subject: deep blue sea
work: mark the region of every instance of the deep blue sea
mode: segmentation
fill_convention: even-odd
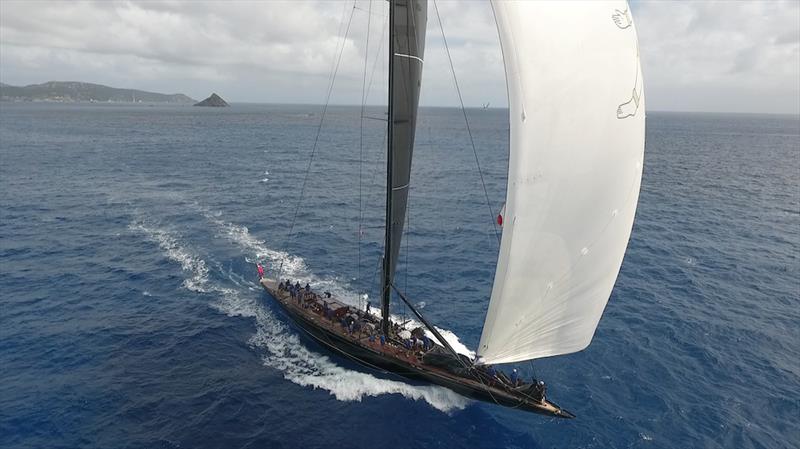
[[[359,368],[304,339],[256,283],[255,261],[358,303],[360,293],[374,298],[382,242],[384,121],[366,120],[362,147],[359,143],[359,107],[331,107],[323,125],[292,239],[288,233],[322,112],[320,106],[236,105],[227,109],[134,105],[1,104],[0,118],[0,448],[376,448],[799,448],[800,442],[800,118],[787,116],[649,113],[642,190],[634,230],[619,278],[591,346],[580,353],[534,362],[535,373],[548,382],[550,398],[577,415],[577,420],[553,419],[470,401],[443,388],[407,382]],[[412,179],[409,224],[397,281],[429,318],[469,349],[477,345],[491,287],[498,247],[461,113],[456,109],[422,109]],[[499,209],[504,197],[508,125],[505,110],[471,110],[469,115],[492,206]],[[367,114],[381,119],[382,109],[370,109]],[[357,230],[360,215],[365,226],[361,239]]]

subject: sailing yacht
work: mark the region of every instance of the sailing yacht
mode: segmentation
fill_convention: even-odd
[[[572,2],[492,0],[491,4],[500,37],[508,89],[510,137],[507,197],[501,213],[502,233],[498,261],[481,339],[474,359],[458,353],[393,283],[407,207],[424,54],[427,16],[427,0],[390,0],[385,242],[382,267],[380,316],[348,305],[327,293],[321,294],[290,280],[262,278],[261,285],[303,331],[332,351],[375,369],[444,386],[471,398],[556,417],[571,418],[575,416],[550,400],[541,381],[525,382],[498,369],[496,365],[569,354],[589,346],[617,277],[631,232],[640,189],[645,133],[644,95],[636,32],[626,0]],[[389,312],[392,298],[402,299],[423,325],[410,331],[392,319]]]

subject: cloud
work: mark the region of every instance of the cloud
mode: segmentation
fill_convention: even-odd
[[[131,55],[170,64],[204,65],[216,63],[223,66],[240,64],[266,66],[271,58],[279,58],[288,71],[298,68],[317,71],[326,69],[314,60],[308,61],[307,55],[319,56],[334,49],[330,38],[335,38],[337,21],[327,12],[330,7],[312,8],[310,3],[272,2],[268,4],[205,2],[158,3],[54,2],[25,3],[13,1],[3,3],[3,45],[43,47],[105,55]]]
[[[297,79],[317,78],[327,80],[333,55],[339,43],[339,27],[342,12],[349,14],[351,9],[339,2],[146,2],[27,2],[3,1],[0,28],[2,75],[4,79],[31,76],[26,82],[38,82],[70,76],[89,81],[115,83],[126,80],[156,85],[162,80],[180,90],[179,80],[207,81],[207,89],[221,84],[235,86],[241,78],[256,79],[260,73],[267,82],[283,77],[285,86]],[[350,38],[345,42],[343,58],[352,62],[363,58],[362,41]],[[268,90],[252,85],[257,100],[266,100]],[[356,72],[355,66],[343,66],[342,75],[352,77]],[[233,96],[246,101],[252,94],[243,88]]]
[[[637,2],[634,9],[639,36],[649,105],[656,108],[677,110],[708,110],[800,113],[800,10],[800,3],[795,1],[751,2],[716,1],[712,2],[653,2]]]
[[[330,72],[348,22],[333,102],[356,104],[360,102],[368,19],[370,23],[368,78],[375,77],[369,97],[372,104],[384,102],[386,48],[382,33],[385,29],[387,2],[381,0],[335,1],[188,1],[138,2],[85,1],[81,2],[0,0],[0,78],[4,83],[21,84],[68,79],[169,92],[183,92],[200,98],[215,90],[231,101],[295,102],[318,103],[324,100]],[[800,112],[800,7],[796,1],[750,2],[675,2],[637,1],[631,4],[639,33],[649,109],[781,112]],[[468,106],[482,104],[504,105],[506,92],[500,50],[491,9],[487,2],[438,0],[438,4],[462,94]],[[458,101],[432,0],[429,5],[428,37],[422,98],[423,104],[455,105]]]

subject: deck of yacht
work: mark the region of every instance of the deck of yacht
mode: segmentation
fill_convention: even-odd
[[[317,326],[354,342],[377,353],[398,359],[414,367],[422,365],[422,357],[426,351],[417,346],[409,349],[404,346],[404,339],[397,334],[403,329],[397,324],[392,322],[388,339],[381,343],[380,332],[381,318],[346,304],[333,297],[327,297],[313,291],[300,295],[293,299],[288,290],[278,288],[278,282],[272,279],[262,278],[260,282],[267,291],[285,307],[290,308]],[[428,351],[436,347],[436,343],[432,341]],[[352,328],[345,323],[351,320],[354,324]],[[326,305],[328,311],[326,317]]]
[[[274,279],[262,278],[260,282],[264,289],[289,312],[306,321],[307,325],[324,331],[383,360],[390,360],[397,366],[403,366],[403,372],[395,372],[405,377],[423,374],[429,380],[444,385],[465,387],[489,397],[496,402],[500,399],[506,406],[523,407],[531,411],[569,418],[574,416],[544,398],[536,399],[524,393],[525,386],[514,386],[502,372],[490,377],[485,368],[470,366],[469,375],[460,375],[445,367],[426,363],[423,359],[428,352],[448,353],[440,344],[426,337],[427,346],[411,345],[411,340],[400,335],[404,330],[398,323],[390,322],[388,338],[381,338],[381,319],[377,316],[344,303],[331,295],[322,295],[312,290],[300,289],[301,293],[293,298],[288,289],[279,287],[280,283]],[[358,362],[366,362],[342,350],[339,351]],[[423,329],[412,331],[418,337]]]

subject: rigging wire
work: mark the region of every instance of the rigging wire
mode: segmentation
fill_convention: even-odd
[[[341,47],[337,46],[339,53],[335,61],[329,81],[325,102],[307,167],[305,172],[300,194],[293,216],[287,240],[287,247],[292,238],[298,214],[303,200],[310,171],[319,143],[319,139],[329,104],[337,73],[339,69],[346,40],[350,30],[355,9],[364,10],[357,7],[355,1],[344,34],[341,39]],[[362,97],[360,127],[359,144],[360,157],[359,162],[359,210],[358,233],[358,279],[360,278],[361,258],[361,250],[360,246],[363,217],[363,184],[362,179],[363,171],[363,133],[366,103],[367,97],[372,84],[372,77],[368,88],[366,82],[366,76],[368,61],[369,41],[372,1],[370,0],[368,14],[366,49],[362,81]],[[474,155],[496,236],[499,242],[499,236],[480,164],[456,75],[444,31],[436,0],[433,1],[458,96]],[[410,213],[406,213],[406,255],[405,290],[407,291],[408,278],[409,236],[411,223],[410,218]],[[329,346],[354,360],[379,370],[385,373],[391,373],[359,358],[340,350],[325,336]],[[473,369],[469,371],[484,387],[494,401],[499,404],[492,393],[491,389]],[[379,261],[373,277],[377,277],[381,265]],[[402,298],[402,293],[398,291],[396,285],[391,285]],[[533,400],[534,398],[524,393],[519,394]],[[531,360],[531,368],[536,378],[535,369]],[[342,23],[347,9],[343,8]],[[383,37],[378,51],[382,50]],[[410,190],[407,202],[410,206]],[[519,404],[511,408],[517,408],[523,404]],[[374,76],[375,69],[373,65],[372,75]],[[283,264],[279,267],[281,274]],[[404,301],[404,318],[406,305]]]
[[[410,243],[410,237],[411,221],[410,219],[411,191],[410,187],[408,191],[407,201],[406,224],[405,232],[406,236],[405,241],[406,245],[405,260],[405,268],[404,291],[408,292],[408,279],[409,257],[410,253],[409,249]]]
[[[406,226],[404,231],[405,235],[405,240],[406,246],[405,250],[404,285],[404,290],[407,294],[408,290],[408,280],[409,258],[409,251],[410,229],[410,186],[407,193],[406,210]],[[406,306],[403,302],[403,316],[404,322],[406,319]]]
[[[459,100],[461,109],[464,119],[470,142],[473,152],[477,168],[484,193],[487,206],[495,235],[498,242],[500,242],[500,235],[498,231],[494,213],[492,208],[476,148],[463,99],[458,82],[451,55],[445,34],[442,21],[439,12],[437,1],[434,0],[433,3],[446,52],[448,59],[451,72]]]
[[[388,126],[383,127],[383,135],[379,141],[381,146],[375,153],[374,161],[368,161],[367,166],[372,172],[369,182],[365,183],[367,202],[368,202],[372,191],[378,192],[376,178],[377,174],[380,170],[380,163],[381,155],[385,153],[387,142],[387,138]],[[373,62],[368,85],[366,91],[366,97],[364,103],[366,104],[372,91],[373,83],[377,69],[380,65],[382,73],[385,73],[385,65],[377,62],[384,60],[381,55],[384,51],[384,45],[387,35],[386,31],[388,23],[388,14],[382,14],[372,13],[383,18],[382,23],[381,36],[374,61]],[[381,258],[379,257],[370,280],[365,288],[368,292],[368,298],[374,296],[377,292],[379,281],[377,277],[381,267]],[[378,120],[386,122],[386,118],[380,118],[368,116],[363,116],[364,119]],[[361,229],[372,229],[372,226],[365,226],[362,222]],[[384,229],[383,225],[374,227],[374,229]]]
[[[384,14],[376,12],[372,12],[371,9],[365,9],[361,7],[355,6],[355,10],[356,9],[360,11],[366,12],[371,15],[374,15],[380,17],[388,17]]]
[[[473,137],[467,114],[454,66],[439,10],[437,1],[433,0],[434,8],[445,48],[454,83],[457,93],[466,128],[469,136],[469,138],[484,194],[487,207],[496,239],[499,245],[501,239],[489,197],[488,192]],[[531,360],[531,367],[534,371],[535,377],[535,369]],[[496,15],[494,18],[496,23]]]
[[[287,238],[287,248],[291,242],[294,235],[294,229],[301,204],[303,200],[312,164],[319,144],[319,140],[335,82],[336,75],[338,71],[341,61],[346,41],[350,28],[355,10],[355,1],[346,27],[346,28],[341,40],[341,46],[330,78],[325,101],[309,159],[304,175],[300,193],[293,215]],[[279,268],[279,273],[278,278],[282,276],[283,260]]]
[[[386,153],[388,125],[383,128],[383,135],[381,139],[381,151],[376,152],[375,159],[373,165],[373,170],[372,177],[367,187],[376,187],[367,191],[376,191],[376,195],[380,194],[376,178],[377,174],[380,170],[380,165],[381,155]],[[382,17],[385,17],[381,34],[381,39],[375,61],[374,61],[371,75],[369,85],[367,89],[367,100],[372,89],[373,81],[375,77],[376,68],[379,66],[378,61],[383,59],[379,57],[383,52],[385,39],[387,34],[386,29],[389,21],[388,14]],[[386,64],[380,64],[381,72],[381,79],[386,79],[385,73],[386,69]],[[380,120],[389,122],[387,118],[380,118]],[[373,117],[365,117],[371,119]]]
[[[365,203],[368,202],[371,196],[370,192],[379,192],[378,185],[376,179],[377,173],[380,172],[380,165],[381,155],[386,153],[387,137],[388,127],[383,127],[383,135],[379,141],[381,146],[375,153],[374,161],[368,161],[367,165],[367,170],[372,172],[370,180],[363,184],[366,198]],[[370,94],[371,94],[377,68],[380,67],[382,73],[385,73],[385,64],[377,64],[382,60],[381,55],[384,51],[384,44],[386,40],[386,32],[388,21],[388,14],[383,14],[373,13],[373,15],[383,17],[382,23],[383,23],[380,35],[381,37],[372,66],[370,73],[370,78],[367,86],[364,104],[368,102]],[[378,277],[381,267],[381,259],[379,256],[371,277],[371,281],[368,280],[366,289],[368,293],[368,298],[376,295],[380,281]],[[362,223],[361,226],[362,230],[371,229],[384,229],[384,225],[376,226],[367,226]],[[380,118],[364,115],[363,119],[387,121],[387,118]]]
[[[383,59],[379,57],[382,53],[386,35],[386,30],[388,22],[388,14],[381,17],[384,17],[382,29],[381,34],[381,38],[373,65],[371,72],[370,77],[369,83],[367,89],[367,101],[371,90],[375,76],[376,69],[380,60]],[[382,73],[384,68],[382,63],[381,65]]]
[[[368,13],[365,50],[362,83],[362,92],[360,118],[359,147],[359,210],[357,228],[357,268],[356,285],[359,301],[359,307],[362,308],[361,300],[362,296],[359,282],[361,278],[361,246],[363,215],[363,170],[364,148],[363,142],[364,138],[364,120],[366,103],[367,87],[367,71],[369,55],[369,47],[372,12],[372,0],[370,0]]]

